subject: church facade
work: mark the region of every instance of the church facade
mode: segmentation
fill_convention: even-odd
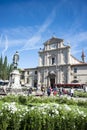
[[[34,68],[28,68],[24,69],[23,74],[23,81],[26,86],[35,87],[39,87],[43,86],[46,87],[50,86],[53,87],[55,83],[56,84],[71,84],[75,83],[82,84],[87,84],[87,63],[85,61],[84,57],[84,52],[82,52],[82,61],[80,61],[74,57],[71,53],[71,47],[69,45],[65,45],[64,42],[64,40],[59,38],[53,37],[51,39],[47,40],[44,44],[44,48],[39,50],[38,55],[39,53],[39,63],[38,67]]]

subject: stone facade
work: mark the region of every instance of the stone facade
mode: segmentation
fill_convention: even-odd
[[[71,55],[70,48],[70,46],[68,45],[64,45],[64,40],[59,38],[53,37],[52,38],[45,42],[44,44],[44,48],[39,50],[39,64],[37,68],[32,68],[24,69],[24,84],[25,84],[32,87],[41,87],[43,85],[45,87],[52,86],[52,88],[54,84],[60,84],[79,83],[83,83],[81,84],[87,83],[87,63],[80,61]]]

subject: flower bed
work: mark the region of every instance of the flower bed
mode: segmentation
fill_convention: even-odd
[[[2,109],[0,111],[0,129],[3,130],[86,130],[87,126],[87,111],[81,110],[78,106],[72,105],[63,104],[53,103],[43,103],[36,105],[30,107],[25,105],[20,105],[14,102],[10,103],[5,103],[2,105]]]
[[[74,96],[76,97],[80,97],[87,98],[87,92],[79,91],[75,91]]]

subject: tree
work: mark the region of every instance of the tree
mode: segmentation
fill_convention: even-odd
[[[11,64],[9,65],[7,60],[7,56],[6,55],[4,59],[3,59],[1,54],[0,61],[0,79],[7,80],[9,79],[11,71],[13,70],[13,65]]]
[[[6,80],[8,78],[7,71],[7,66],[8,68],[7,63],[7,56],[5,56],[3,66],[3,73],[2,77],[3,75],[3,80]]]
[[[2,80],[2,70],[3,72],[2,67],[3,69],[3,63],[2,56],[1,54],[0,61],[0,77]]]

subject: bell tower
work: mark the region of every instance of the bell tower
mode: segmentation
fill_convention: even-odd
[[[86,57],[84,53],[84,50],[82,50],[82,56],[81,54],[82,62],[85,62],[85,57]]]

